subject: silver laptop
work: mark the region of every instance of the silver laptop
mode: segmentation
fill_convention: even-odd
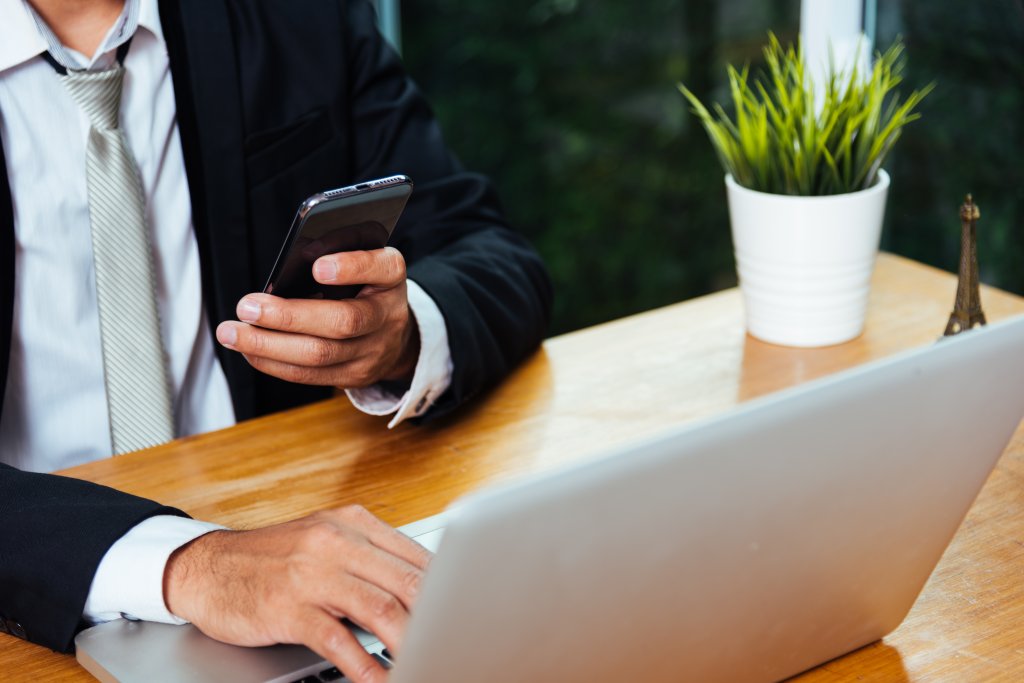
[[[750,402],[724,415],[676,429],[594,460],[465,498],[443,518],[405,530],[433,545],[447,524],[390,679],[395,683],[480,683],[646,681],[777,681],[883,637],[903,620],[1024,414],[1024,317]],[[293,681],[344,680],[341,673],[302,647],[240,648],[217,643],[192,628],[118,621],[85,630],[76,638],[79,661],[102,681]],[[378,654],[383,648],[370,634],[360,634],[366,647]]]

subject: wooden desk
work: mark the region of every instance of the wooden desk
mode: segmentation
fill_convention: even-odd
[[[66,474],[105,484],[183,508],[195,517],[243,528],[287,520],[322,508],[357,502],[397,526],[438,512],[459,495],[488,484],[590,456],[674,424],[725,410],[744,400],[913,347],[932,343],[943,330],[957,289],[954,276],[891,255],[881,255],[876,270],[866,334],[854,342],[826,349],[798,350],[770,346],[744,336],[740,295],[734,289],[552,339],[499,389],[453,420],[421,428],[405,425],[388,432],[382,420],[357,413],[345,399],[333,400],[146,451],[70,469]],[[905,623],[885,640],[824,665],[799,678],[804,681],[1024,680],[1024,431],[1020,429]],[[90,681],[72,657],[55,654],[7,636],[0,636],[0,679]],[[1024,299],[987,288],[981,293],[990,321],[1024,312]]]

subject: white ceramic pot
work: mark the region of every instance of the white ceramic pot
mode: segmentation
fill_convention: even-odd
[[[887,172],[880,170],[875,184],[867,190],[838,195],[803,197],[762,193],[742,187],[730,176],[726,176],[727,195],[740,285],[745,304],[747,331],[761,340],[786,346],[811,347],[838,344],[855,338],[863,331],[871,276],[878,251],[889,181]]]

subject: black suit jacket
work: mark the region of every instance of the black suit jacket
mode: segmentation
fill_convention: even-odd
[[[409,273],[438,304],[446,323],[454,367],[452,385],[427,415],[443,415],[496,382],[541,341],[550,313],[551,287],[540,258],[505,222],[492,188],[485,178],[464,171],[446,148],[431,110],[377,32],[371,8],[362,0],[161,0],[160,12],[174,82],[178,119],[202,268],[203,292],[211,326],[233,317],[236,303],[245,293],[260,290],[298,204],[312,192],[400,172],[412,176],[416,187],[391,241],[406,257]],[[151,515],[181,513],[110,489],[62,477],[26,473],[0,465],[0,628],[58,650],[70,649],[96,567],[109,546],[134,525]],[[289,384],[255,372],[242,357],[217,345],[217,352],[227,377],[236,414],[240,420],[328,397],[330,389]],[[0,390],[7,384],[15,268],[13,214],[5,164],[0,164]]]

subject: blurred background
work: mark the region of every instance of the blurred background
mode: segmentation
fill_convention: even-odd
[[[727,102],[725,64],[758,64],[769,29],[786,42],[797,39],[801,15],[800,0],[644,0],[521,0],[513,3],[470,0],[406,0],[397,11],[382,14],[400,43],[407,67],[432,102],[451,146],[467,166],[494,178],[513,223],[528,235],[547,259],[557,290],[552,335],[733,286],[735,277],[722,173],[707,138],[675,87],[682,80],[704,101]],[[936,80],[937,87],[921,106],[922,119],[909,126],[886,166],[893,177],[882,248],[955,272],[959,256],[958,206],[971,191],[980,207],[979,260],[984,282],[1024,295],[1024,165],[1024,0],[988,0],[972,3],[949,0],[881,0],[864,4],[864,27],[881,49],[901,35],[907,46],[906,92]]]

